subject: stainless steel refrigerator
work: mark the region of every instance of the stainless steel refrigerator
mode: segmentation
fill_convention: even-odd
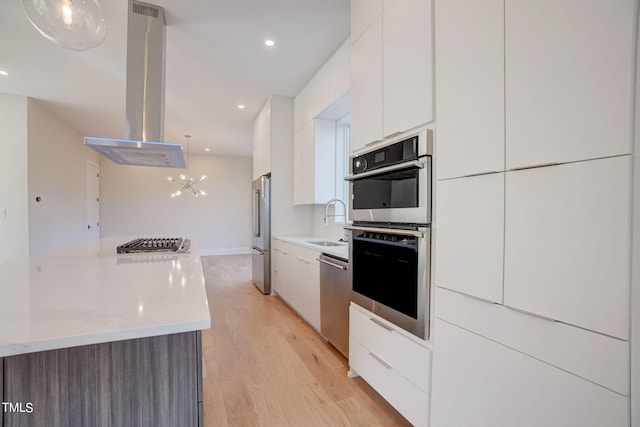
[[[265,294],[270,294],[271,290],[270,241],[270,176],[264,175],[253,182],[252,198],[253,224],[252,237],[253,235],[252,250],[252,275],[253,283]]]

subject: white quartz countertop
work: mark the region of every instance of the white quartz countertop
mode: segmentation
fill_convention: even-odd
[[[323,246],[310,243],[308,241],[335,241],[328,239],[310,236],[274,236],[275,239],[278,239],[283,241],[292,243],[324,253],[338,257],[348,261],[349,259],[349,251],[347,242],[335,242],[341,244],[338,246]]]
[[[202,267],[196,242],[192,241],[191,253],[169,253],[116,255],[116,247],[138,236],[104,238],[89,245],[58,251],[50,254],[12,261],[0,265],[0,357],[61,348],[207,329],[210,325],[210,317]]]

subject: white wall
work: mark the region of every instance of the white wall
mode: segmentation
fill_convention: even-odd
[[[342,204],[331,204],[328,211],[329,215],[331,215],[337,212],[340,216],[336,217],[328,217],[328,225],[323,222],[325,210],[325,205],[313,205],[313,236],[331,240],[338,240],[344,237],[344,217],[341,216],[343,214],[344,210]]]
[[[635,87],[636,92],[635,103],[634,139],[633,156],[632,209],[632,237],[631,260],[632,264],[631,281],[631,393],[631,427],[640,427],[640,95],[640,44],[637,44]],[[640,28],[639,26],[636,40],[640,40]]]
[[[0,247],[0,262],[28,255],[28,193],[27,160],[27,97],[0,94],[0,168],[0,209],[6,210],[6,218],[0,218],[0,238],[3,243]]]
[[[71,127],[33,99],[28,99],[28,168],[29,250],[30,254],[38,254],[48,252],[62,247],[85,243],[87,230],[86,175],[87,161],[99,163],[99,155],[84,145],[83,135]],[[42,199],[39,203],[35,201],[38,196]]]
[[[196,187],[207,192],[207,196],[196,198],[187,192],[173,199],[168,196],[179,188],[177,184],[167,180],[168,176],[177,177],[186,170],[179,169],[118,165],[106,159],[101,160],[101,222],[102,236],[123,235],[150,236],[185,236],[197,240],[203,255],[248,252],[251,245],[251,197],[252,165],[250,157],[229,157],[191,154],[188,160],[188,174],[194,177],[206,174],[208,178]]]

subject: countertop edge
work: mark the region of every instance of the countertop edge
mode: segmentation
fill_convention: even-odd
[[[25,343],[7,344],[0,346],[0,357],[8,357],[23,354],[53,350],[112,342],[166,335],[209,329],[211,326],[211,319],[209,319],[178,324],[172,324],[164,326],[156,326],[145,328],[99,333],[90,335],[84,335]]]
[[[320,253],[325,253],[339,258],[345,261],[349,261],[348,245],[334,246],[320,246],[305,242],[305,240],[325,240],[332,241],[328,239],[310,236],[273,236],[273,238],[279,240],[297,245],[306,248],[311,249]],[[336,248],[341,248],[340,250],[336,250]]]

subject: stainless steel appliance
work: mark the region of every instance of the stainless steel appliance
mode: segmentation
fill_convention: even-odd
[[[185,155],[181,144],[164,142],[164,130],[166,31],[164,8],[144,2],[128,0],[127,31],[126,118],[125,126],[126,135],[123,139],[85,137],[85,144],[118,164],[163,167],[186,168]]]
[[[180,238],[138,238],[117,246],[116,250],[117,254],[127,254],[167,252],[175,252],[184,253],[189,252],[191,243],[190,239]]]
[[[388,223],[385,227],[368,225],[344,226],[349,232],[350,260],[352,268],[352,287],[351,300],[372,312],[386,319],[413,334],[426,340],[429,336],[430,243],[431,229],[427,226],[413,226]]]
[[[252,232],[253,239],[252,246],[252,275],[253,283],[265,294],[270,294],[271,290],[270,263],[270,176],[265,175],[253,181],[252,194],[253,229]]]
[[[321,334],[338,350],[347,358],[349,353],[349,307],[351,296],[351,274],[348,261],[323,253],[318,259],[320,263],[320,297],[321,319]]]
[[[350,158],[350,175],[345,178],[350,181],[351,211],[352,225],[343,227],[349,232],[350,261],[352,273],[352,287],[351,300],[417,336],[425,339],[429,338],[429,316],[432,174],[433,139],[431,130],[423,129],[394,137],[383,144]]]
[[[422,130],[422,131],[406,134],[390,141],[382,147],[351,157],[350,162],[350,174],[345,179],[351,181],[350,188],[351,201],[350,212],[352,221],[385,222],[423,224],[430,224],[431,200],[431,178],[432,130]]]

